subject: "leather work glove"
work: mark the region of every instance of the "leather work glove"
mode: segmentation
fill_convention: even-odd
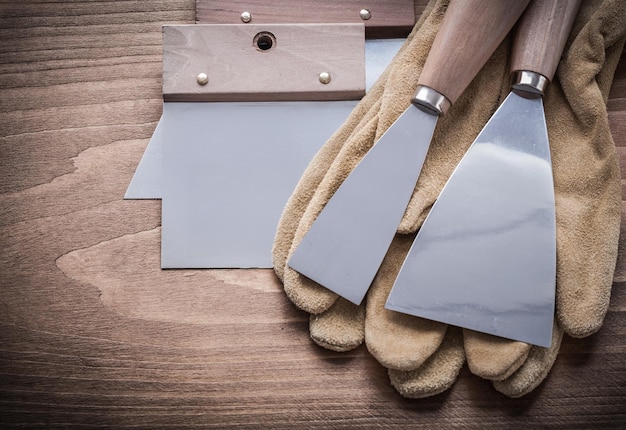
[[[278,226],[273,252],[274,267],[290,300],[298,307],[310,313],[310,333],[315,343],[341,352],[357,347],[364,341],[371,354],[389,370],[390,380],[399,393],[407,397],[423,397],[436,394],[451,386],[466,358],[471,373],[494,381],[495,389],[513,398],[531,392],[547,375],[556,358],[564,332],[573,337],[588,337],[600,328],[607,310],[616,258],[621,214],[621,187],[618,162],[608,123],[605,105],[615,69],[623,48],[626,22],[626,4],[618,0],[593,0],[583,2],[555,79],[544,99],[554,172],[557,226],[557,302],[553,340],[551,348],[541,348],[386,310],[384,304],[413,238],[446,181],[473,140],[510,90],[507,62],[511,39],[505,40],[462,96],[439,122],[415,191],[395,238],[367,295],[364,305],[355,306],[286,266],[288,257],[335,190],[377,139],[407,107],[414,92],[419,74],[447,4],[446,0],[432,0],[401,50],[373,88],[361,101],[341,128],[330,138],[311,162],[286,206]]]
[[[373,144],[408,106],[416,87],[418,77],[447,6],[446,0],[430,3],[391,65],[355,109],[346,122],[322,148],[312,161],[287,204],[278,227],[273,254],[276,273],[283,282],[286,294],[300,308],[311,313],[310,330],[312,339],[321,346],[338,351],[353,349],[363,342],[365,334],[365,306],[358,307],[297,273],[285,264],[294,244],[298,243],[332,193]],[[381,269],[366,299],[371,338],[366,345],[384,366],[404,370],[419,368],[439,347],[446,332],[446,325],[383,310],[386,293],[377,295],[383,299],[376,307],[371,295],[381,288],[389,290],[396,275],[384,277],[380,273],[392,273]],[[470,98],[462,96],[445,116],[440,119],[430,148],[441,146],[445,151],[436,151],[426,159],[422,174],[428,170],[429,158],[431,166],[441,164],[440,159],[452,154],[454,161],[447,166],[447,172],[430,169],[436,175],[427,182],[428,200],[433,201],[457,162],[499,103],[501,90],[499,86],[492,86],[491,81],[499,82],[506,64],[507,44],[502,44],[497,53],[470,87],[486,95],[487,106],[475,104]],[[463,351],[457,347],[457,373],[463,363]],[[405,235],[399,235],[397,239],[404,240],[404,255],[410,244]],[[411,348],[401,340],[406,337],[415,340]],[[403,258],[389,258],[385,260],[400,265]],[[451,126],[454,118],[465,126],[457,128]],[[387,345],[377,345],[377,340],[384,341]],[[396,346],[388,342],[393,340],[400,343]],[[455,374],[447,380],[457,379]]]
[[[558,81],[551,85],[544,99],[554,174],[557,230],[557,263],[556,320],[551,347],[547,349],[533,346],[525,363],[517,370],[505,379],[495,377],[494,388],[510,397],[519,397],[531,391],[546,377],[556,358],[563,332],[577,339],[588,336],[600,329],[608,308],[617,254],[621,213],[621,186],[619,166],[614,143],[610,133],[606,105],[615,70],[624,46],[626,35],[626,1],[583,1],[565,52],[556,73]],[[489,353],[489,348],[484,348],[475,356],[471,355],[478,351],[465,343],[469,366],[475,374],[488,373],[478,364],[483,362],[482,354]]]

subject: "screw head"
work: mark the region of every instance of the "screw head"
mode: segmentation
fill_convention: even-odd
[[[319,74],[319,80],[322,84],[326,84],[330,83],[331,79],[331,75],[327,72],[323,72]]]
[[[369,20],[371,17],[371,12],[367,9],[361,9],[359,13],[361,19],[364,20]]]
[[[203,72],[197,75],[197,83],[200,85],[205,85],[207,84],[209,79],[207,74]]]
[[[245,23],[249,23],[252,19],[252,16],[250,12],[246,11],[245,11],[241,13],[240,17],[241,21]]]

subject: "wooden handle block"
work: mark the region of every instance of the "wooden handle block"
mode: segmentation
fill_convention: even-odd
[[[366,37],[404,37],[408,35],[415,23],[415,9],[414,0],[387,0],[381,1],[371,0],[367,1],[359,0],[301,0],[297,1],[281,0],[196,0],[196,22],[201,23],[241,24],[241,14],[246,11],[251,15],[251,24],[280,23],[362,23],[366,26]],[[361,10],[367,10],[370,18],[364,19],[368,16],[364,11],[364,18],[361,17]]]
[[[365,52],[364,26],[360,24],[241,24],[237,25],[219,24],[163,26],[163,95],[165,101],[274,101],[297,100],[339,100],[360,99],[365,93]],[[198,78],[200,74],[205,74],[204,80]]]
[[[551,81],[553,77],[578,11],[580,4],[580,0],[533,0],[517,26],[511,61],[511,72],[523,70],[539,73]]]
[[[419,84],[430,87],[441,93],[453,104],[474,78],[513,26],[528,4],[528,0],[451,0],[419,79]]]

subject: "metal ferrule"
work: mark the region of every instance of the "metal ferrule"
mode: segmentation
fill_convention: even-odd
[[[512,82],[512,88],[516,90],[524,91],[543,96],[549,83],[548,78],[538,73],[530,71],[518,70],[513,73]]]
[[[411,102],[419,108],[424,108],[429,113],[439,116],[443,115],[447,112],[451,105],[450,101],[442,94],[429,87],[422,86],[420,84]]]

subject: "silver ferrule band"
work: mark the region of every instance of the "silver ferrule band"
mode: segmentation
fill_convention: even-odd
[[[432,88],[420,85],[417,90],[411,102],[419,107],[426,108],[429,112],[439,116],[443,115],[447,112],[451,105],[450,101],[442,94],[433,89]]]
[[[549,82],[548,78],[538,73],[530,71],[518,70],[513,73],[512,82],[512,89],[529,92],[536,94],[544,95]]]

